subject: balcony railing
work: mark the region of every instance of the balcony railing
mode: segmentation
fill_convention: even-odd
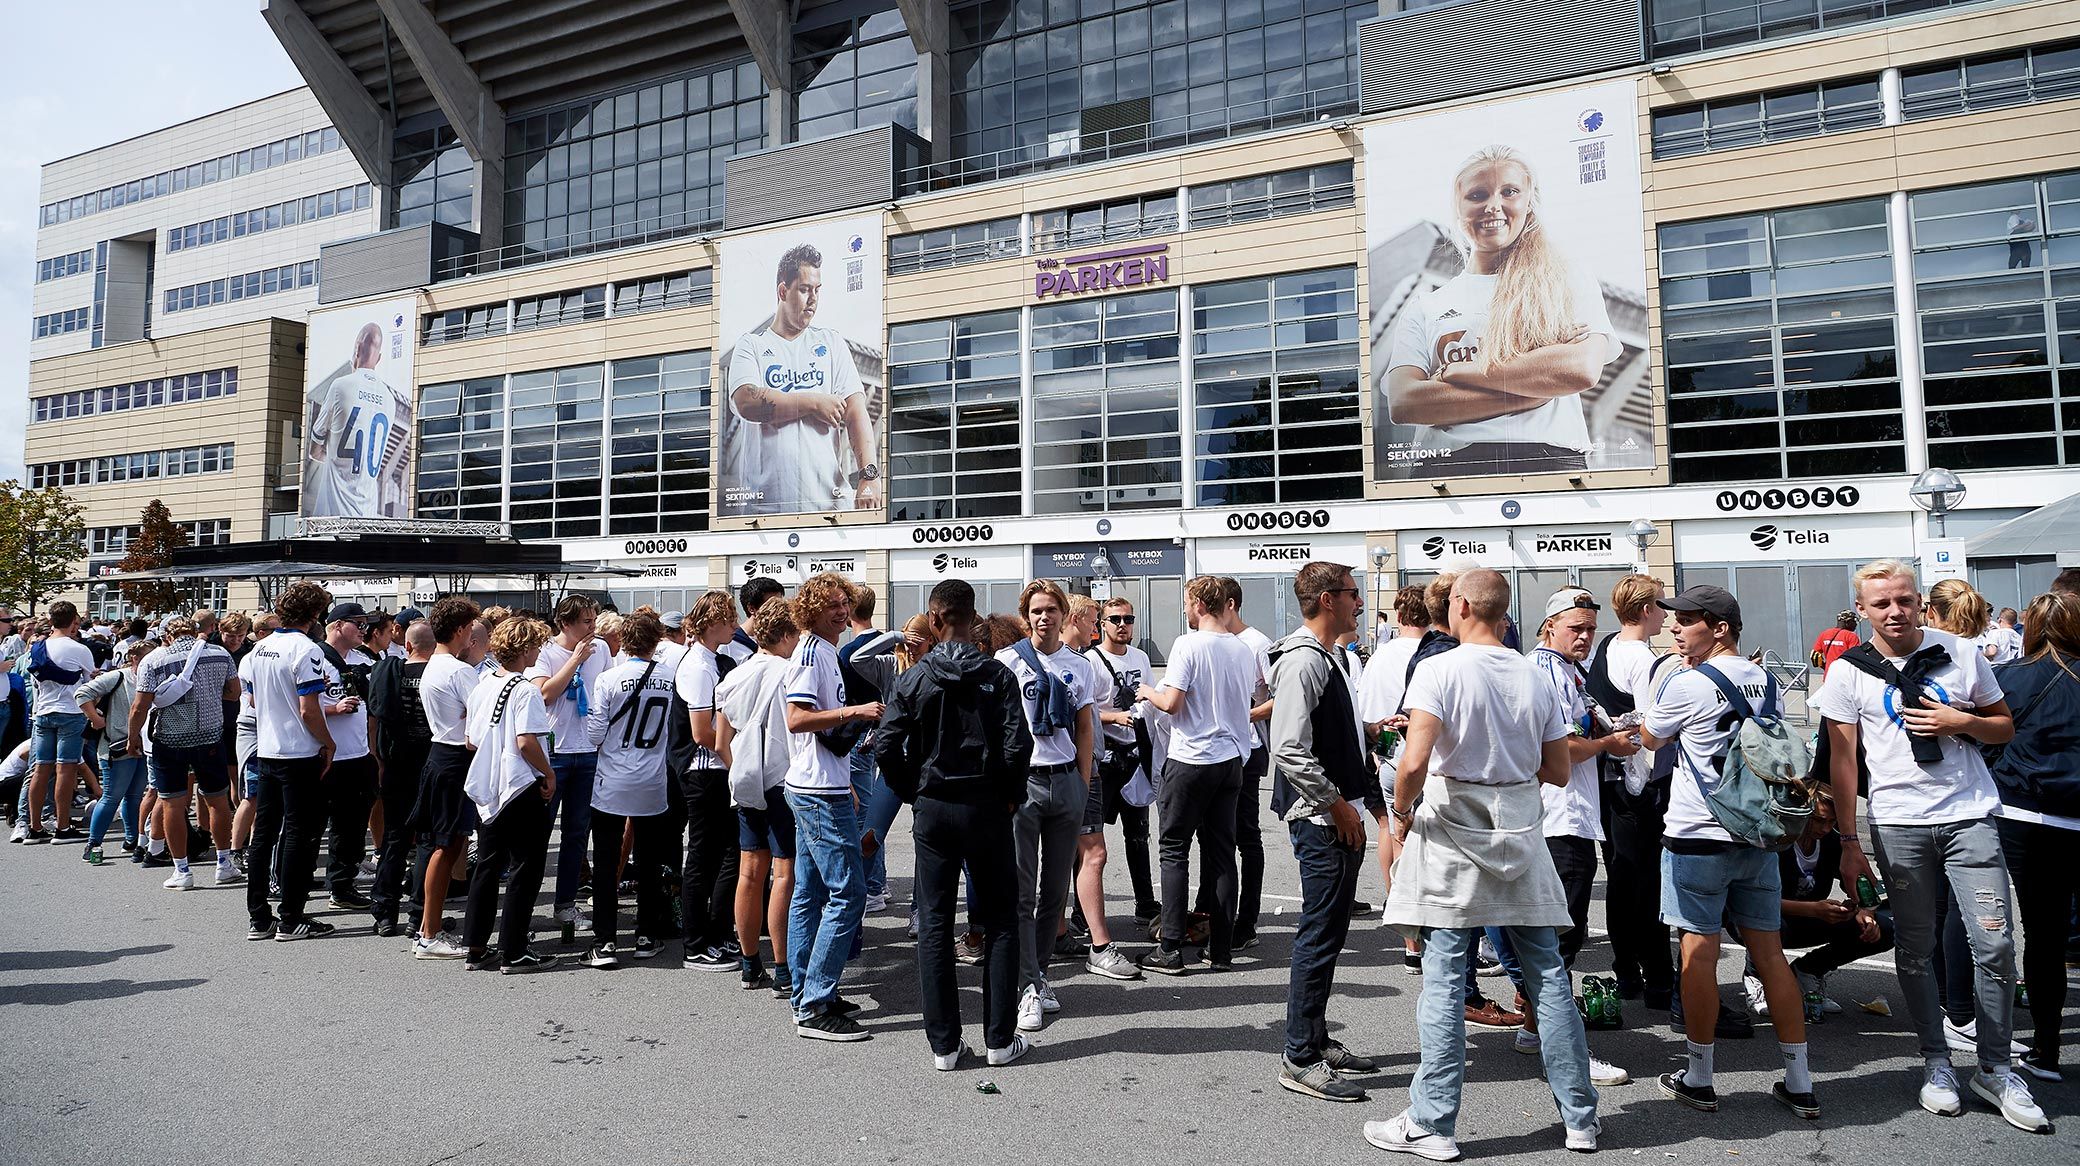
[[[719,205],[711,216],[705,212],[699,217],[683,213],[588,230],[539,242],[512,244],[449,257],[438,261],[435,267],[436,282],[521,268],[556,261],[715,232],[722,227]]]

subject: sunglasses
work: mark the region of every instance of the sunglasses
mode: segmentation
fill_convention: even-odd
[[[1320,594],[1327,595],[1347,594],[1356,597],[1361,593],[1359,588],[1355,587],[1350,587],[1346,588],[1334,588],[1324,589]]]
[[[1133,626],[1136,621],[1136,617],[1132,615],[1111,615],[1104,617],[1106,622],[1115,626]]]

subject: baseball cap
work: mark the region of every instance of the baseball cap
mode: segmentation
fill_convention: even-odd
[[[415,606],[407,606],[397,612],[395,618],[400,625],[406,625],[425,618],[424,612]]]
[[[366,620],[368,614],[362,604],[350,601],[337,603],[332,609],[326,619],[327,624],[348,621],[360,622]]]
[[[679,610],[665,611],[660,618],[668,632],[677,632],[685,621],[685,614]]]
[[[1741,608],[1733,595],[1716,586],[1701,584],[1686,588],[1673,597],[1657,601],[1659,607],[1672,612],[1704,614],[1737,627],[1742,626]]]
[[[1579,587],[1568,587],[1556,591],[1549,597],[1544,610],[1544,619],[1550,619],[1569,610],[1580,609],[1592,611],[1599,611],[1600,607],[1589,592]]]

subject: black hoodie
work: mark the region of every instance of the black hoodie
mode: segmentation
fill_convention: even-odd
[[[884,714],[874,740],[874,752],[884,779],[904,802],[914,802],[921,796],[973,805],[1000,804],[1013,807],[1024,800],[1033,742],[1020,701],[1019,685],[1011,670],[967,642],[945,642],[934,647],[919,663],[900,674],[886,700]]]

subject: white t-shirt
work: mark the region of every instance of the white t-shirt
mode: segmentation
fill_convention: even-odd
[[[1478,784],[1505,785],[1536,781],[1544,743],[1565,738],[1569,733],[1553,690],[1536,665],[1517,653],[1499,646],[1463,645],[1420,662],[1406,692],[1406,709],[1434,714],[1443,724],[1427,771],[1433,775]]]
[[[837,647],[813,634],[803,634],[789,664],[789,671],[783,686],[784,697],[788,704],[804,705],[812,711],[828,711],[846,705],[845,687],[837,662]],[[785,781],[788,790],[813,794],[832,794],[852,790],[849,760],[821,744],[814,733],[791,732],[789,744],[790,764]]]
[[[474,748],[465,782],[465,790],[476,805],[483,820],[491,821],[516,797],[532,789],[542,777],[519,751],[518,738],[523,735],[546,735],[552,723],[538,689],[523,678],[508,673],[498,672],[482,678],[471,694],[468,707],[467,737]],[[506,695],[502,712],[498,707],[500,694]]]
[[[776,425],[750,422],[736,409],[735,390],[745,386],[782,392],[818,392],[845,399],[865,391],[845,339],[832,329],[810,326],[790,341],[765,328],[748,332],[737,341],[729,368],[729,435],[725,445],[724,505],[728,513],[777,514],[849,510],[852,491],[847,480],[850,453],[845,425],[825,430],[805,419]]]
[[[29,775],[34,766],[33,757],[33,739],[20,742],[16,747],[4,760],[0,760],[0,783],[16,781]]]
[[[1237,638],[1249,647],[1255,655],[1259,678],[1258,686],[1251,694],[1252,707],[1269,698],[1268,686],[1269,654],[1274,641],[1256,628],[1246,626],[1243,631],[1236,633]],[[1266,723],[1252,722],[1250,737],[1251,750],[1265,746],[1263,731]]]
[[[669,726],[673,681],[661,662],[653,669],[650,661],[632,659],[605,671],[593,687],[585,728],[586,738],[599,753],[592,801],[593,808],[621,816],[648,817],[663,813],[667,807],[669,771]]]
[[[793,665],[788,659],[762,652],[734,668],[714,689],[718,709],[732,727],[730,786],[734,805],[752,809],[765,809],[765,792],[782,783],[791,760],[792,735],[785,727],[783,687]]]
[[[741,642],[734,637],[722,645],[717,651],[717,655],[727,657],[739,664],[743,664],[753,658],[757,653],[756,647]]]
[[[1602,841],[1599,755],[1571,763],[1569,782],[1564,786],[1541,785],[1544,808],[1543,834],[1547,837],[1573,837]],[[1578,730],[1586,736],[1588,729],[1583,725],[1590,712],[1583,673],[1574,662],[1550,650],[1538,648],[1530,656],[1553,691],[1563,720],[1573,734]]]
[[[1253,737],[1249,719],[1252,697],[1263,680],[1257,654],[1237,636],[1222,632],[1192,631],[1173,641],[1162,687],[1184,691],[1187,695],[1180,709],[1171,716],[1171,736],[1167,753],[1169,759],[1200,765],[1214,764],[1245,755],[1251,750]]]
[[[1359,685],[1358,712],[1364,723],[1383,722],[1401,709],[1407,678],[1408,664],[1420,642],[1420,636],[1397,636],[1378,648],[1366,669]]]
[[[611,666],[611,652],[604,641],[595,640],[591,652],[582,663],[561,696],[547,703],[553,726],[554,742],[553,752],[560,754],[580,754],[593,752],[583,728],[585,713],[590,709],[590,694],[599,677]],[[536,665],[524,674],[531,680],[544,680],[557,674],[573,653],[552,639],[540,649]]]
[[[96,669],[92,651],[78,639],[53,634],[43,641],[43,647],[53,665],[80,673],[76,681],[65,683],[30,677],[35,693],[32,715],[81,714],[75,695],[79,685],[94,676]]]
[[[1721,725],[1729,703],[1712,679],[1685,665],[1662,683],[1650,706],[1643,707],[1642,728],[1655,739],[1678,741],[1677,770],[1671,782],[1670,798],[1664,821],[1664,836],[1680,840],[1733,842],[1732,836],[1717,824],[1707,804],[1704,789],[1719,780],[1720,768],[1738,724]],[[1761,667],[1735,652],[1714,657],[1709,663],[1732,683],[1758,713],[1764,711],[1768,677]]]
[[[1416,299],[1406,311],[1394,336],[1388,368],[1413,367],[1429,378],[1444,364],[1467,361],[1478,354],[1498,276],[1466,272]],[[1580,396],[1573,394],[1548,400],[1534,409],[1486,420],[1439,427],[1420,427],[1410,441],[1415,449],[1456,449],[1475,442],[1534,442],[1586,451],[1590,443]],[[1569,280],[1577,323],[1601,337],[1604,365],[1619,358],[1623,351],[1607,312],[1601,289],[1595,278],[1574,271]],[[1388,410],[1385,380],[1381,380],[1381,405]]]
[[[717,654],[699,643],[692,643],[683,649],[675,674],[675,686],[680,700],[686,705],[688,714],[715,710],[718,679]],[[695,744],[690,765],[690,769],[711,769],[722,768],[721,760],[713,751]]]
[[[338,714],[326,711],[326,723],[335,745],[334,761],[348,761],[368,756],[370,752],[369,731],[370,711],[364,699],[354,712]],[[323,662],[326,685],[322,700],[328,710],[351,694],[341,673],[328,659]]]
[[[1858,726],[1868,768],[1869,821],[1884,826],[1931,825],[1969,821],[1999,813],[1999,796],[1976,741],[1962,736],[1940,737],[1942,760],[1925,766],[1916,762],[1899,713],[1907,704],[1897,689],[1839,659],[1829,667],[1817,711],[1828,720]],[[2006,699],[1987,662],[1977,651],[1974,641],[1932,628],[1924,628],[1921,646],[1941,645],[1952,658],[1923,681],[1944,704],[1963,709],[1982,708]],[[1904,666],[1905,658],[1886,657],[1896,669]]]
[[[1039,658],[1056,680],[1068,687],[1072,705],[1079,713],[1096,702],[1096,666],[1063,644],[1053,653]],[[1073,723],[1044,736],[1033,728],[1034,744],[1031,765],[1036,767],[1072,764],[1077,760]],[[1022,706],[1030,730],[1040,713],[1042,686],[1037,675],[1013,647],[996,653],[996,659],[1012,670],[1020,685]]]
[[[394,438],[403,439],[396,429],[400,403],[393,389],[372,369],[353,368],[320,387],[321,398],[309,434],[309,443],[322,447],[323,455],[311,461],[304,489],[307,494],[305,513],[312,516],[380,517],[378,481],[386,450]]]
[[[419,694],[434,742],[460,747],[466,745],[468,700],[482,678],[475,668],[459,657],[445,652],[436,651],[427,664],[421,678]]]
[[[1112,684],[1112,672],[1118,675],[1117,685],[1122,686],[1130,693],[1134,692],[1152,676],[1152,665],[1145,651],[1129,644],[1123,654],[1111,654],[1105,647],[1095,646],[1084,653],[1093,663],[1094,672],[1101,684]],[[1103,725],[1104,734],[1108,741],[1117,746],[1130,746],[1134,744],[1135,736],[1132,725]]]
[[[257,728],[257,757],[267,759],[294,759],[317,756],[320,744],[303,723],[300,710],[300,697],[324,694],[327,684],[327,667],[321,648],[303,632],[283,628],[259,641],[241,663],[240,677],[255,709]]]
[[[1998,664],[2012,663],[2022,658],[2023,650],[2023,640],[2022,633],[2014,628],[1996,624],[1989,633],[1991,640],[1996,646],[1998,651],[1993,663]]]
[[[1631,696],[1636,711],[1643,715],[1653,699],[1652,680],[1655,663],[1659,658],[1647,641],[1617,637],[1610,640],[1606,648],[1606,673],[1612,686]],[[1643,784],[1652,771],[1654,752],[1642,749],[1619,761],[1623,771],[1634,776],[1635,781]],[[1671,663],[1663,666],[1664,672],[1675,666]]]

